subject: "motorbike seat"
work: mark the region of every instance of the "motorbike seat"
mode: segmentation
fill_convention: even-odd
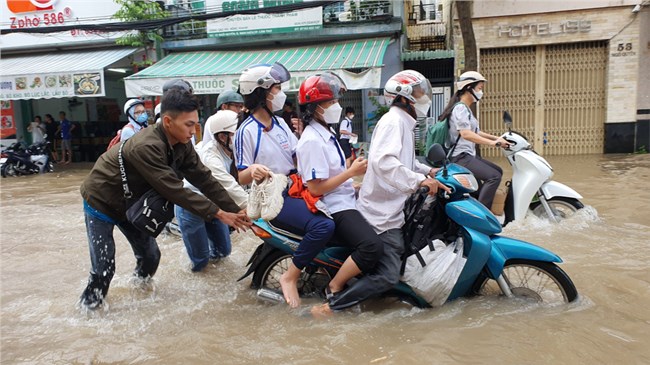
[[[268,222],[269,227],[275,232],[281,235],[283,235],[297,241],[301,241],[306,233],[302,230],[289,225],[274,219]],[[335,235],[330,239],[327,245],[329,247],[344,247],[349,246],[339,237]]]

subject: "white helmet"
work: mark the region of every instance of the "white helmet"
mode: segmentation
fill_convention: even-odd
[[[429,80],[420,73],[412,70],[404,70],[392,76],[387,82],[384,88],[384,96],[388,105],[391,105],[397,96],[403,96],[410,101],[414,103],[414,107],[418,117],[426,117],[431,106],[432,88]]]
[[[144,101],[143,101],[139,99],[130,99],[128,100],[127,100],[124,106],[124,111],[125,115],[127,115],[128,119],[134,121],[136,120],[134,113],[135,106],[139,105],[143,105],[144,107]]]
[[[242,95],[250,95],[256,88],[261,87],[268,90],[273,84],[283,83],[290,79],[290,72],[281,64],[276,61],[273,65],[267,64],[260,64],[251,66],[243,71],[239,78],[239,90]]]
[[[207,133],[214,134],[221,132],[228,132],[235,133],[238,121],[238,113],[231,110],[219,110],[218,112],[211,116],[206,120]]]
[[[404,96],[411,102],[415,103],[421,100],[422,96],[426,96],[430,102],[432,94],[432,88],[428,79],[418,72],[411,70],[404,70],[392,76],[386,83],[384,89],[384,95],[389,105],[396,96]]]
[[[487,80],[479,73],[475,71],[468,71],[461,74],[457,82],[456,81],[457,90],[461,90],[468,85],[480,82],[487,82]]]

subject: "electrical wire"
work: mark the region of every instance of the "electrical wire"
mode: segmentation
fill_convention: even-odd
[[[284,13],[304,9],[331,5],[336,3],[343,2],[340,0],[317,0],[272,7],[224,12],[207,12],[203,14],[193,14],[162,19],[124,22],[114,22],[98,24],[76,24],[59,26],[26,28],[18,28],[0,29],[0,34],[21,33],[28,33],[32,34],[61,32],[72,30],[89,30],[107,32],[112,32],[132,30],[143,31],[150,31],[176,24],[192,20],[203,20],[223,18],[235,15],[264,14]]]

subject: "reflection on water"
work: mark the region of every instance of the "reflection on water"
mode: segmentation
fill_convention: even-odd
[[[130,274],[136,262],[125,238],[116,231],[117,271],[108,296],[109,310],[86,313],[74,306],[87,278],[89,257],[78,188],[90,165],[77,165],[52,174],[2,179],[0,184],[1,213],[1,360],[3,364],[136,363],[256,364],[261,363],[294,364],[320,363],[399,364],[552,363],[595,363],[650,364],[650,308],[650,276],[648,272],[650,227],[648,180],[650,176],[650,156],[600,156],[550,157],[557,179],[583,194],[586,209],[570,219],[554,225],[533,217],[506,226],[505,234],[547,247],[564,259],[563,269],[571,276],[580,294],[578,302],[550,309],[498,298],[461,299],[436,309],[423,310],[390,301],[374,301],[360,310],[340,313],[324,322],[310,318],[307,308],[318,301],[307,298],[299,311],[259,301],[248,287],[249,279],[237,283],[250,254],[259,242],[250,233],[235,234],[232,255],[198,274],[191,273],[183,244],[175,235],[158,239],[163,258],[152,286],[134,282]]]

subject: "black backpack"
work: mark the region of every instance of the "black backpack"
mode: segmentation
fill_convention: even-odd
[[[419,253],[422,248],[428,245],[433,249],[432,241],[436,239],[441,239],[446,243],[451,240],[448,233],[450,227],[449,220],[445,214],[443,205],[441,205],[435,196],[429,197],[427,193],[421,192],[416,192],[406,201],[404,210],[405,220],[405,224],[402,228],[405,248],[402,258],[402,262],[401,275],[404,271],[404,266],[408,257],[412,255],[417,255],[419,261],[424,267],[425,263]]]

